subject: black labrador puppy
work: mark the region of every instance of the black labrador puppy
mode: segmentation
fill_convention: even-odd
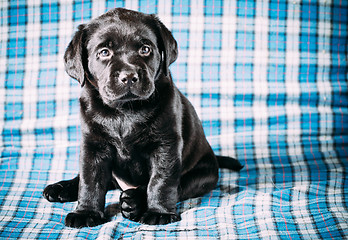
[[[76,210],[66,216],[65,225],[77,228],[102,224],[106,221],[104,212],[106,192],[112,189],[121,189],[120,206],[122,215],[129,219],[147,224],[166,224],[180,220],[180,216],[176,213],[176,202],[205,194],[216,186],[219,166],[239,171],[242,166],[236,159],[225,157],[216,157],[205,137],[201,123],[193,107],[188,100],[174,85],[168,67],[176,60],[178,53],[177,44],[171,33],[159,20],[156,16],[118,8],[110,11],[86,24],[81,25],[67,48],[64,58],[67,73],[81,83],[80,109],[82,138],[80,156],[80,171],[78,176],[71,180],[63,181],[47,186],[42,195],[51,202],[67,202],[79,200]]]

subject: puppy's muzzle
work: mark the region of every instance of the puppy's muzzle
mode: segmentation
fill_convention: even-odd
[[[135,72],[121,71],[118,77],[118,81],[122,84],[127,85],[130,87],[138,82],[139,80],[138,74]]]

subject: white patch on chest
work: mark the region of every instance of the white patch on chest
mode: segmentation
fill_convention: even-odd
[[[131,185],[115,176],[114,176],[118,184],[121,188],[124,192],[125,191],[129,189],[135,189],[138,187],[136,186]]]

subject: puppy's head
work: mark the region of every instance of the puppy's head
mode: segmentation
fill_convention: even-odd
[[[177,59],[177,44],[169,30],[160,22],[156,16],[119,8],[110,11],[86,24],[79,26],[79,29],[68,46],[64,58],[66,71],[73,78],[79,81],[82,87],[87,80],[98,90],[101,98],[106,105],[110,106],[114,106],[120,102],[124,102],[136,100],[146,100],[155,92],[155,83],[161,74],[167,75],[169,65]]]

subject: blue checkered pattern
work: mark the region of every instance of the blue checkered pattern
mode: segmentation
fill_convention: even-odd
[[[348,164],[347,57],[347,28],[348,4],[346,0],[275,0],[265,1],[247,0],[233,1],[211,0],[200,1],[196,0],[82,1],[58,1],[54,0],[32,1],[17,0],[0,2],[0,235],[0,239],[172,239],[180,237],[185,239],[348,239],[348,191],[347,168]],[[41,195],[44,186],[59,180],[72,178],[78,171],[80,133],[78,106],[79,85],[65,74],[62,59],[65,49],[78,25],[115,7],[125,7],[147,13],[156,13],[172,31],[179,44],[179,59],[170,67],[176,84],[195,106],[202,121],[208,139],[216,153],[237,157],[246,167],[239,173],[221,170],[218,186],[210,194],[178,203],[178,209],[183,221],[163,226],[146,226],[125,219],[117,213],[110,222],[94,228],[72,229],[64,226],[64,216],[74,209],[76,203],[48,203]],[[107,206],[111,208],[118,203],[120,191],[110,191],[107,196]]]

